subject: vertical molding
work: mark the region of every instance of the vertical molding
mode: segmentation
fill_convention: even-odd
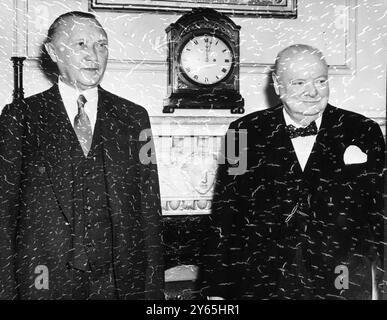
[[[346,37],[346,48],[345,53],[346,67],[350,70],[352,75],[356,75],[357,71],[357,40],[358,18],[358,9],[359,5],[357,0],[346,0],[346,6],[349,12],[348,23],[348,37]]]
[[[17,12],[16,8],[17,4],[17,0],[13,0],[13,31],[12,48],[12,52],[11,56],[16,56],[18,55],[17,50],[17,38],[18,40],[17,31],[17,20],[18,22],[17,16]]]
[[[14,0],[13,3],[14,12],[13,33],[12,51],[12,55],[19,57],[28,55],[26,50],[27,44],[27,26],[26,22],[27,16],[27,0]]]

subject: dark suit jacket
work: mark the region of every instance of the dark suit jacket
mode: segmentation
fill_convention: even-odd
[[[228,175],[229,164],[219,166],[211,218],[212,229],[203,251],[203,263],[200,277],[202,294],[230,298],[244,299],[351,298],[358,299],[369,298],[371,294],[371,261],[377,261],[382,270],[383,254],[383,191],[384,141],[379,125],[366,117],[328,105],[322,116],[322,122],[312,151],[304,170],[302,171],[290,139],[285,130],[285,122],[281,106],[250,114],[232,123],[230,129],[236,130],[247,129],[247,171],[241,175]],[[301,252],[305,266],[314,281],[305,284],[313,288],[309,291],[309,296],[304,296],[287,285],[285,280],[293,275],[296,256]],[[346,165],[343,159],[344,152],[349,145],[357,146],[368,155],[367,163]],[[335,268],[340,265],[347,266],[349,273],[349,289],[339,291],[334,285],[336,277]],[[286,222],[285,222],[297,204],[299,210]]]
[[[49,90],[25,99],[22,103],[6,105],[0,119],[0,297],[4,299],[71,299],[71,273],[67,267],[72,258],[74,233],[71,223],[74,205],[70,172],[71,164],[66,148],[69,139],[75,137],[56,84]],[[119,299],[163,299],[164,272],[159,219],[161,214],[157,168],[155,163],[141,164],[139,157],[140,148],[144,145],[151,146],[149,131],[145,142],[138,138],[142,129],[150,128],[149,118],[144,108],[110,93],[98,87],[104,165],[109,207],[113,229],[113,262]],[[34,282],[38,275],[36,267],[40,265],[47,266],[49,273],[49,290],[36,289]]]

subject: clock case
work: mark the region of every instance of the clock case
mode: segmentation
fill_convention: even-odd
[[[168,26],[166,30],[168,43],[168,86],[167,91],[168,97],[164,99],[163,108],[163,113],[173,113],[175,109],[230,109],[231,113],[244,113],[244,100],[239,92],[239,34],[240,26],[236,25],[229,17],[214,10],[209,8],[196,8],[184,15],[174,23]],[[224,41],[231,51],[232,57],[232,66],[227,76],[219,82],[209,85],[196,83],[187,76],[180,64],[180,59],[181,53],[185,45],[191,38],[206,34],[210,36],[214,35]]]

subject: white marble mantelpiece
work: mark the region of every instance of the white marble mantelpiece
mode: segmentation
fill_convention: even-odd
[[[210,212],[215,176],[218,164],[218,159],[222,138],[225,134],[230,123],[238,117],[234,115],[220,117],[206,116],[177,116],[151,117],[152,130],[156,149],[163,215],[182,215],[209,214]]]

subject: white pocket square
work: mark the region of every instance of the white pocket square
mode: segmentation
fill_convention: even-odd
[[[367,154],[363,152],[362,151],[360,148],[354,145],[351,145],[346,148],[346,149],[343,156],[344,162],[346,165],[353,164],[358,164],[367,162]]]

